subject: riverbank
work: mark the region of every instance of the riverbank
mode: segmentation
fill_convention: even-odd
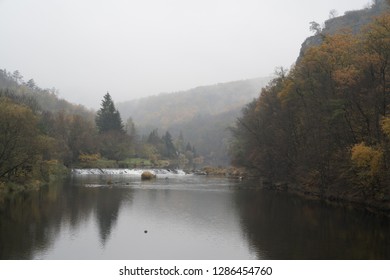
[[[38,190],[42,187],[51,183],[52,182],[69,175],[71,171],[63,165],[55,161],[56,162],[47,162],[41,165],[40,171],[35,170],[28,174],[15,180],[9,181],[6,180],[0,181],[0,205],[4,200],[5,198],[13,195],[27,191],[34,191]]]
[[[17,192],[21,191],[38,189],[42,184],[43,183],[39,180],[30,180],[27,182],[22,183],[12,182],[0,182],[0,196],[9,193]]]
[[[309,200],[316,200],[325,202],[331,204],[349,206],[363,208],[370,212],[383,214],[390,217],[390,197],[383,194],[372,194],[368,195],[366,191],[360,187],[356,186],[348,186],[339,184],[335,184],[326,189],[321,191],[321,189],[292,183],[284,182],[272,182],[262,178],[261,180],[257,179],[260,187],[266,189],[278,192],[285,192],[299,196]]]
[[[249,177],[249,173],[243,168],[231,167],[220,167],[206,166],[200,169],[200,175],[221,176],[235,179],[239,179],[241,180]]]
[[[254,172],[245,168],[231,167],[217,167],[207,166],[201,169],[202,175],[220,176],[242,180],[249,180],[254,182],[258,187],[278,192],[284,192],[299,196],[305,199],[323,201],[327,203],[341,205],[352,205],[355,207],[363,208],[371,212],[384,214],[390,217],[390,192],[388,189],[387,193],[371,191],[359,186],[350,186],[340,183],[335,183],[322,190],[317,186],[300,184],[288,182],[274,182],[258,175]]]

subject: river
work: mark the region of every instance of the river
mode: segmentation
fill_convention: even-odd
[[[336,206],[316,201],[309,201],[292,195],[259,189],[254,182],[211,177],[168,173],[158,176],[156,180],[144,181],[133,174],[76,174],[63,181],[52,184],[39,190],[10,196],[0,206],[0,259],[93,259],[206,259],[238,259],[242,260],[259,259],[390,259],[390,219],[348,206]]]

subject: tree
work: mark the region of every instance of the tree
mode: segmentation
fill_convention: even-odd
[[[37,128],[37,118],[29,108],[25,106],[16,104],[6,98],[0,98],[0,179],[5,178],[11,180],[26,174],[31,173],[38,159],[38,157],[43,148],[42,145],[42,139]]]
[[[314,21],[313,21],[311,22],[310,23],[310,31],[314,32],[316,36],[317,35],[320,34],[322,31],[321,25],[318,23]]]
[[[80,155],[85,154],[93,154],[97,152],[96,131],[92,121],[87,120],[79,115],[68,115],[69,128],[69,132],[67,144],[69,148],[72,153],[72,160],[74,161],[78,159]]]
[[[333,9],[331,11],[330,9],[329,16],[330,19],[337,17],[338,15],[338,14],[337,10]]]
[[[146,142],[149,144],[154,145],[152,146],[158,147],[162,145],[162,140],[159,136],[158,133],[158,129],[154,129],[149,135]]]
[[[97,113],[95,120],[99,133],[99,146],[100,152],[102,156],[108,159],[119,160],[123,159],[130,155],[131,151],[131,137],[126,134],[122,122],[119,112],[115,107],[112,98],[108,92],[103,98],[100,109]]]
[[[387,116],[387,106],[390,101],[389,99],[390,87],[389,83],[390,69],[390,14],[386,14],[378,18],[377,17],[371,25],[370,25],[365,34],[365,44],[370,55],[371,69],[373,76],[378,83],[377,85],[378,94],[380,95],[381,105],[380,112],[383,116]]]
[[[137,137],[137,131],[133,120],[130,116],[127,120],[127,121],[125,125],[125,131],[127,134],[128,135],[133,138],[133,139]]]
[[[390,14],[385,14],[372,21],[362,34],[356,35],[345,32],[333,35],[324,35],[322,44],[309,48],[288,74],[282,74],[263,89],[259,98],[246,106],[232,131],[233,137],[231,148],[233,163],[257,170],[258,174],[272,182],[287,182],[302,186],[302,189],[315,192],[321,196],[340,195],[339,188],[347,188],[345,197],[349,194],[358,195],[362,201],[369,195],[379,201],[390,194],[390,144],[389,140],[390,130],[389,112],[390,104],[390,59]],[[312,31],[320,31],[319,25],[313,22]],[[355,186],[359,184],[364,185],[357,194]]]
[[[170,134],[168,130],[165,135],[162,139],[164,143],[164,153],[163,155],[170,159],[178,157],[177,156],[177,152],[175,146],[174,146],[171,134]]]
[[[183,153],[185,150],[185,144],[184,137],[182,131],[180,131],[179,137],[177,139],[175,143],[175,147],[176,149],[179,153]]]
[[[96,120],[95,118],[96,124],[96,125],[100,133],[104,133],[106,132],[113,131],[124,132],[124,130],[122,122],[119,111],[115,108],[113,101],[109,93],[107,91],[107,93],[103,98],[100,109],[97,113]]]
[[[35,81],[32,79],[31,79],[27,81],[26,86],[29,87],[29,88],[34,90],[34,88],[35,90],[37,86],[36,85]]]
[[[124,159],[130,156],[131,150],[131,140],[129,136],[124,133],[120,131],[111,130],[111,131],[106,132],[99,135],[100,148],[100,152],[102,156],[108,159],[119,161]]]
[[[23,77],[18,70],[15,70],[12,75],[12,76],[14,80],[17,84],[21,84],[23,81]]]

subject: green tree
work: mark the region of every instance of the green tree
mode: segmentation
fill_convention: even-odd
[[[27,81],[26,86],[29,88],[34,90],[37,86],[36,85],[35,81],[32,79],[31,79]]]
[[[131,152],[131,140],[129,136],[124,133],[117,131],[112,130],[107,132],[99,134],[100,152],[102,156],[108,159],[119,161],[124,159],[130,156]]]
[[[79,115],[68,115],[69,128],[69,132],[67,145],[72,153],[72,157],[73,161],[78,160],[79,156],[83,154],[93,154],[97,152],[96,135],[97,133],[92,120],[90,121],[84,118]]]
[[[18,70],[16,70],[13,72],[13,76],[12,76],[15,82],[19,84],[21,84],[23,81],[23,77]]]
[[[100,109],[97,113],[96,120],[95,118],[96,124],[96,125],[100,133],[104,133],[110,131],[115,131],[124,132],[124,130],[121,118],[119,111],[115,108],[114,103],[109,93],[107,91],[107,93],[103,98]]]
[[[175,145],[176,150],[180,153],[184,153],[185,151],[185,142],[184,137],[182,132],[181,130],[179,136],[176,140]]]
[[[154,129],[149,135],[146,142],[149,144],[154,145],[156,147],[158,147],[162,145],[162,140],[159,136],[158,133],[158,129]]]
[[[164,156],[170,159],[176,158],[177,156],[177,152],[175,146],[174,146],[171,134],[170,134],[168,130],[165,135],[162,140],[163,140],[164,144]]]
[[[126,122],[125,127],[125,131],[130,137],[135,138],[137,137],[137,132],[133,119],[130,117],[129,117]]]

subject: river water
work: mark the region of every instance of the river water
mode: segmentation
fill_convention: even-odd
[[[133,174],[76,174],[64,181],[45,187],[38,191],[29,192],[8,197],[0,206],[0,259],[146,259],[295,259],[390,259],[390,219],[385,217],[349,207],[334,206],[316,201],[309,201],[287,194],[258,189],[255,182],[233,180],[203,176],[176,174],[160,175],[156,180],[144,181]]]

